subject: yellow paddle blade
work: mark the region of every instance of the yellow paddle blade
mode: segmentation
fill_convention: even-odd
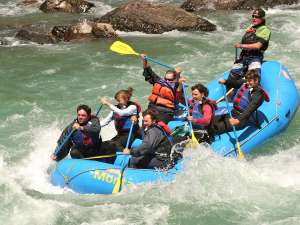
[[[197,139],[194,134],[193,130],[192,129],[191,136],[191,140],[189,142],[186,146],[189,148],[196,148],[199,143]]]
[[[119,177],[118,175],[117,181],[113,189],[112,193],[115,194],[113,193],[118,193],[120,189],[122,177],[122,173],[120,170],[119,175]]]
[[[116,52],[120,54],[129,55],[140,55],[140,54],[136,52],[128,45],[120,41],[116,41],[110,46],[110,50]]]
[[[240,144],[238,141],[236,145],[237,145],[237,154],[238,160],[243,160],[244,159],[244,155],[241,149]]]

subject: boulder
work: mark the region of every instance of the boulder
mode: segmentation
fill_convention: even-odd
[[[146,33],[151,33],[158,34],[174,30],[185,31],[212,31],[216,30],[216,26],[208,21],[186,11],[178,7],[169,5],[155,4],[145,1],[138,1],[134,0],[127,3],[117,8],[94,21],[98,22],[109,23],[113,25],[113,28],[119,30],[128,32],[133,31],[138,31]]]
[[[52,44],[57,43],[57,41],[55,37],[54,37],[49,33],[45,33],[37,31],[34,31],[30,29],[22,29],[17,32],[16,37],[21,40],[33,42],[40,44]]]
[[[45,2],[41,4],[40,9],[41,10],[46,13],[53,12],[58,12],[77,13],[85,13],[89,11],[92,7],[95,7],[94,3],[91,3],[84,0],[46,0]]]
[[[293,4],[298,3],[299,0],[186,0],[180,7],[184,9],[191,12],[194,11],[198,11],[210,9],[223,10],[230,10],[249,9],[253,9],[259,7],[273,7],[277,5],[282,5],[286,4],[289,5]]]

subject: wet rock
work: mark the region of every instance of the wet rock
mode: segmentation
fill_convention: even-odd
[[[57,43],[57,42],[56,38],[51,35],[52,34],[46,33],[42,33],[25,29],[22,29],[17,32],[16,37],[21,40],[33,42],[40,44],[52,44]]]
[[[189,13],[182,9],[175,6],[168,5],[154,4],[144,1],[131,1],[117,8],[103,16],[95,20],[97,22],[101,22],[108,23],[112,24],[114,29],[128,32],[133,31],[138,31],[146,33],[155,33],[157,34],[174,30],[185,31],[212,31],[216,30],[216,26],[208,21],[190,13]]]
[[[55,36],[60,40],[69,41],[79,39],[83,39],[104,38],[112,38],[117,37],[117,35],[110,24],[98,23],[90,21],[84,21],[79,23],[78,23],[69,27],[61,26],[57,26],[53,28],[52,33]]]
[[[285,4],[289,5],[294,4],[299,2],[299,0],[186,0],[180,7],[188,11],[198,11],[210,9],[232,10],[245,9],[253,9],[257,7],[273,7],[277,5],[281,5]]]
[[[91,3],[84,0],[47,0],[40,6],[40,10],[47,13],[52,12],[58,12],[77,13],[85,13],[89,11],[92,7],[95,7],[94,3]]]
[[[18,5],[29,6],[36,5],[40,4],[40,1],[38,0],[24,0],[16,4]]]

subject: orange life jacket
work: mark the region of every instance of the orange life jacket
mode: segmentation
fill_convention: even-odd
[[[158,105],[173,109],[175,108],[175,98],[174,89],[173,91],[172,87],[164,86],[158,83],[155,83],[152,89],[152,93],[148,98],[149,101],[157,105]]]

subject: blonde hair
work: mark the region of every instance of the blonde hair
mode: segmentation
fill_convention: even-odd
[[[117,98],[121,98],[120,97],[126,100],[127,101],[129,101],[132,95],[134,89],[132,87],[128,87],[128,89],[126,90],[120,90],[115,94],[114,98],[117,100],[119,99]]]

